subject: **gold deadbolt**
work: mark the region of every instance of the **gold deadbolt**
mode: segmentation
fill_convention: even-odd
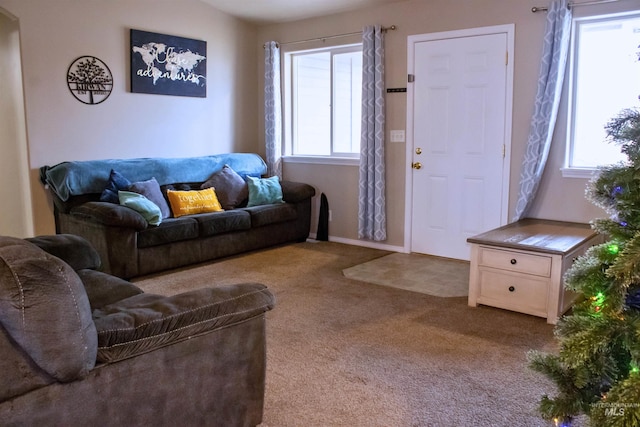
[[[421,148],[416,148],[415,151],[416,154],[418,155],[422,154],[422,152]]]
[[[420,162],[414,162],[416,163],[412,163],[412,168],[415,169],[421,169],[422,165]]]

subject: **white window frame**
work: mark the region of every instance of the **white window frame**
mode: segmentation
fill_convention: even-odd
[[[565,158],[563,167],[560,169],[563,177],[570,178],[592,178],[597,171],[597,167],[581,167],[571,165],[574,142],[575,123],[574,118],[576,114],[575,112],[577,91],[576,92],[577,69],[577,52],[579,44],[579,27],[584,24],[598,22],[604,22],[621,18],[627,18],[640,17],[640,12],[636,11],[606,14],[594,16],[573,18],[572,28],[569,64],[568,103],[567,113],[566,148]],[[621,109],[633,107],[632,106],[621,106]]]
[[[327,155],[293,155],[293,128],[294,124],[293,113],[293,57],[306,54],[324,52],[329,52],[333,55],[340,53],[353,52],[362,52],[362,43],[351,43],[342,45],[311,49],[292,50],[283,52],[283,65],[282,69],[283,83],[283,162],[289,163],[327,164],[340,165],[359,165],[359,153],[333,153],[333,128],[331,131],[331,154]],[[334,90],[333,81],[331,84],[332,98],[333,100]],[[333,66],[331,72],[331,78],[333,78]],[[331,119],[333,122],[333,113]]]

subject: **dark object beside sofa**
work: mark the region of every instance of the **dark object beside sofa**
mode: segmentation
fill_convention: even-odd
[[[159,226],[150,226],[138,212],[121,205],[100,201],[101,193],[109,181],[111,170],[116,170],[131,181],[142,181],[155,178],[166,196],[166,189],[196,190],[215,173],[227,165],[243,178],[260,177],[266,172],[266,165],[260,155],[245,153],[231,153],[218,155],[177,159],[148,158],[140,159],[67,162],[41,168],[41,178],[52,194],[57,233],[67,233],[83,236],[95,247],[102,259],[102,270],[122,278],[130,278],[237,254],[248,251],[290,242],[304,241],[309,236],[311,217],[311,199],[315,194],[315,189],[307,184],[283,181],[281,185],[284,203],[246,207],[246,203],[235,208],[221,212],[205,213],[164,219]]]
[[[0,237],[0,385],[0,423],[4,426],[38,425],[43,426],[207,425],[214,426],[254,426],[262,422],[266,360],[265,347],[265,312],[273,308],[275,299],[264,285],[253,283],[199,289],[168,297],[144,293],[130,282],[95,270],[99,263],[99,256],[86,240],[74,235],[55,235],[23,240],[10,237]]]

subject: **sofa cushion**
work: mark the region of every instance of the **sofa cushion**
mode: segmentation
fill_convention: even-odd
[[[228,326],[239,323],[270,310],[275,305],[275,298],[264,285],[252,283],[200,289],[168,297],[145,293],[134,296],[94,311],[94,319],[98,333],[98,350],[97,361],[102,362],[113,362],[141,354]]]
[[[119,204],[118,191],[122,190],[126,190],[131,184],[129,180],[121,174],[113,169],[111,169],[109,177],[107,183],[100,196],[100,201]]]
[[[271,224],[294,220],[297,218],[297,212],[292,204],[281,204],[264,205],[246,208],[242,208],[251,215],[251,223],[252,227],[259,227]]]
[[[99,254],[87,240],[80,236],[69,234],[58,234],[56,235],[41,236],[25,239],[34,244],[45,251],[61,259],[68,264],[75,270],[88,269],[98,269],[102,263]]]
[[[248,191],[249,193],[247,206],[249,207],[277,203],[284,203],[282,189],[278,176],[274,176],[269,178],[256,178],[247,176]]]
[[[156,179],[152,178],[148,180],[132,183],[128,190],[129,191],[141,194],[159,207],[161,211],[163,219],[169,217],[171,213],[168,203],[164,196]]]
[[[0,237],[0,323],[16,344],[46,373],[60,382],[68,382],[85,376],[95,365],[97,346],[97,338],[95,326],[92,320],[89,302],[81,280],[70,266],[58,258],[49,254],[26,240],[8,237]]]
[[[84,269],[76,272],[82,281],[88,297],[91,309],[94,310],[144,292],[139,288],[126,280],[99,271],[88,269]]]
[[[214,188],[208,188],[203,190],[181,191],[167,190],[167,194],[172,211],[173,217],[177,218],[185,215],[189,215],[201,213],[223,211],[218,200]]]
[[[210,176],[208,180],[201,185],[202,189],[213,187],[220,203],[223,209],[228,210],[234,209],[242,204],[248,196],[248,186],[244,179],[238,174],[228,165],[224,165],[224,167]]]
[[[177,191],[184,191],[197,190],[201,189],[202,182],[188,182],[186,183],[174,183],[162,185],[161,184],[160,188],[166,200],[168,201],[168,197],[167,192],[168,190]]]
[[[192,217],[183,217],[179,218],[168,218],[162,222],[159,226],[145,229],[139,232],[137,244],[138,248],[142,248],[161,245],[173,242],[197,238],[199,233],[198,224],[196,220]]]
[[[195,215],[192,217],[198,222],[200,230],[200,236],[205,237],[232,231],[243,230],[248,230],[251,226],[251,218],[249,213],[243,210],[233,210],[227,211]]]
[[[153,202],[143,195],[135,192],[127,191],[119,191],[118,193],[120,204],[136,211],[151,225],[158,226],[161,222],[163,217],[160,208]]]

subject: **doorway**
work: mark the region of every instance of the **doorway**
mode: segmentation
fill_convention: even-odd
[[[2,153],[0,160],[0,180],[3,184],[0,188],[0,200],[13,201],[9,203],[3,203],[0,209],[0,235],[7,235],[17,237],[33,237],[34,231],[31,197],[26,129],[18,21],[0,8],[0,77],[0,94],[0,112],[0,149]]]
[[[408,71],[410,81],[407,92],[407,158],[405,236],[405,251],[464,260],[470,259],[470,245],[465,241],[469,237],[506,224],[508,211],[513,75],[513,24],[472,29],[412,36],[408,37]]]

